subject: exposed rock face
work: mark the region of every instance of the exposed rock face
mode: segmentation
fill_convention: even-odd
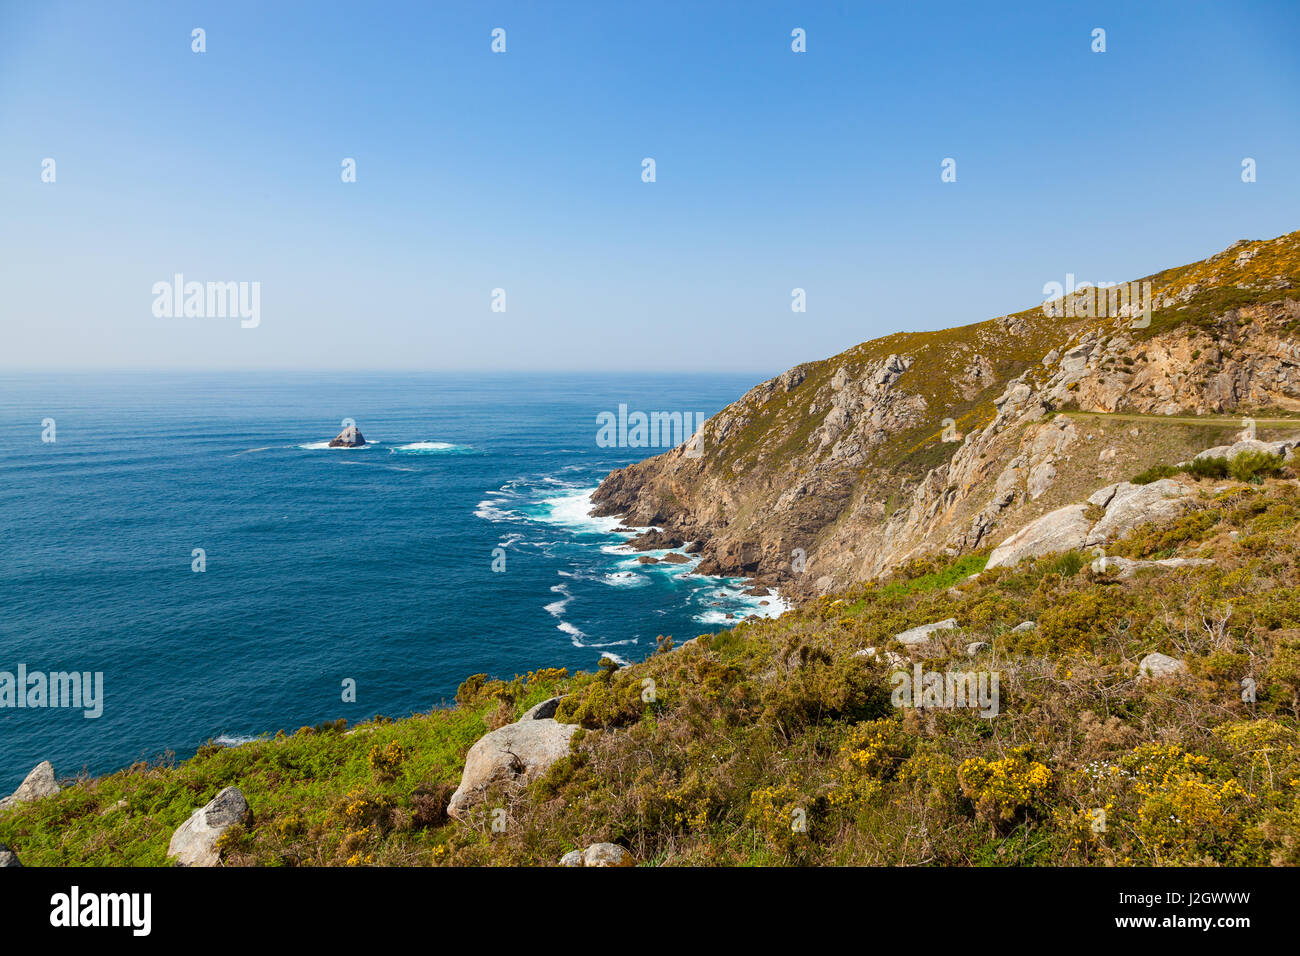
[[[492,788],[500,786],[524,786],[539,776],[554,763],[568,754],[570,741],[578,725],[558,723],[553,717],[560,698],[555,698],[530,709],[518,722],[504,726],[482,737],[470,748],[459,787],[452,796],[447,811],[449,815],[464,820],[466,812],[485,799]]]
[[[0,868],[17,867],[22,866],[16,853],[9,848],[6,844],[0,843]]]
[[[354,425],[349,425],[337,436],[329,442],[329,447],[358,447],[365,445],[365,440],[358,428]]]
[[[218,840],[232,826],[238,823],[246,824],[252,820],[251,810],[241,791],[234,786],[224,788],[205,806],[197,810],[173,833],[166,856],[182,866],[211,867],[220,864],[220,853],[217,847]]]
[[[1090,530],[1087,543],[1096,546],[1119,538],[1147,522],[1165,523],[1178,516],[1190,501],[1190,488],[1172,479],[1163,479],[1144,485],[1138,485],[1122,482],[1099,490],[1088,499],[1089,503],[1105,509],[1105,514]]]
[[[7,810],[19,803],[35,800],[56,794],[61,790],[56,782],[53,768],[49,761],[43,761],[30,772],[13,794],[0,800],[0,812]]]
[[[1157,680],[1175,677],[1187,672],[1187,666],[1183,661],[1160,653],[1151,653],[1144,657],[1139,664],[1139,674],[1142,679],[1152,679]]]
[[[831,359],[801,365],[756,387],[704,423],[698,458],[677,449],[611,473],[593,496],[597,514],[626,516],[627,524],[657,528],[656,541],[685,540],[701,554],[700,573],[756,576],[797,600],[881,575],[913,557],[935,553],[960,554],[1003,540],[1040,518],[1081,501],[1100,484],[1115,487],[1154,464],[1174,464],[1206,448],[1205,431],[1195,416],[1220,415],[1225,439],[1240,431],[1240,410],[1268,408],[1300,411],[1300,345],[1293,329],[1300,316],[1300,233],[1246,245],[1255,255],[1242,261],[1237,250],[1151,277],[1155,313],[1151,327],[1135,328],[1131,313],[1092,317],[1049,317],[1039,308],[946,332],[898,334],[856,346]],[[1171,506],[1159,488],[1129,486],[1113,516],[1088,541],[1119,534],[1153,505],[1159,521]],[[1076,509],[1051,519],[1066,547],[1077,541],[1086,518]],[[1215,291],[1227,288],[1238,306],[1214,310]],[[1103,421],[1080,416],[1093,413],[1122,413],[1139,419]]]
[[[635,866],[635,860],[629,852],[616,844],[604,843],[596,843],[581,851],[576,850],[565,854],[558,865],[566,867],[628,867]]]
[[[994,549],[986,566],[990,569],[1005,565],[1013,566],[1025,558],[1082,548],[1087,542],[1094,523],[1087,517],[1087,505],[1073,504],[1049,513],[1025,526]]]
[[[994,549],[985,568],[1013,566],[1025,558],[1101,545],[1121,537],[1148,521],[1165,522],[1176,516],[1191,502],[1191,489],[1168,478],[1144,485],[1121,482],[1099,490],[1089,497],[1087,504],[1073,504],[1049,513],[1025,526]],[[1094,520],[1091,509],[1103,509],[1103,514]]]

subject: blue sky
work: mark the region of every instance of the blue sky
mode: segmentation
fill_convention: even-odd
[[[1121,281],[1208,255],[1241,238],[1267,238],[1300,228],[1300,3],[432,3],[386,4],[2,2],[0,6],[0,304],[4,366],[776,371],[890,332],[961,325],[1035,304],[1048,281]],[[180,272],[189,280],[261,282],[261,323],[154,317],[152,285]],[[356,158],[357,183],[340,182],[342,158]],[[806,288],[808,312],[790,312],[793,287]],[[792,28],[807,30],[807,53],[790,51]],[[943,158],[957,160],[957,182],[940,182]],[[506,29],[507,53],[490,52],[494,27]],[[1241,182],[1242,158],[1257,160],[1257,182]],[[492,289],[506,289],[507,312],[490,311]],[[657,182],[641,182],[642,158],[655,158]],[[206,30],[206,53],[191,52],[192,28]],[[1093,28],[1106,29],[1106,53],[1091,52]],[[57,161],[55,183],[40,181],[45,157]]]

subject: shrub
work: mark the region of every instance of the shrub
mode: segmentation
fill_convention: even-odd
[[[911,753],[913,742],[911,736],[905,733],[897,719],[890,717],[859,723],[851,730],[840,749],[840,769],[839,786],[829,795],[831,804],[849,804],[868,799],[879,793],[883,782],[893,777],[902,763]]]
[[[1259,483],[1264,477],[1275,477],[1280,474],[1283,466],[1283,456],[1260,451],[1246,451],[1234,457],[1228,467],[1228,471],[1235,480],[1254,483]]]
[[[382,781],[390,781],[395,779],[409,756],[409,752],[397,740],[393,740],[383,747],[376,745],[368,752],[368,763],[378,779]]]
[[[1012,749],[1006,757],[991,762],[982,758],[972,758],[963,762],[958,771],[958,779],[963,793],[973,801],[978,817],[992,823],[1012,821],[1040,806],[1052,785],[1052,773],[1046,765],[1031,759],[1029,746],[1020,746]]]

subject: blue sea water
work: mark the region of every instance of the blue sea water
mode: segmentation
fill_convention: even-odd
[[[0,794],[10,792],[37,761],[51,759],[59,776],[106,772],[171,751],[183,759],[209,738],[231,742],[339,717],[402,716],[450,701],[463,677],[480,671],[505,678],[541,667],[593,668],[604,653],[632,662],[651,652],[660,633],[683,639],[733,623],[726,615],[772,614],[780,606],[743,595],[735,580],[686,575],[687,566],[637,564],[611,519],[589,519],[585,498],[607,472],[656,451],[598,447],[596,416],[626,403],[631,410],[714,413],[759,379],[754,376],[214,373],[0,373],[2,531],[0,540],[0,670],[103,672],[103,716],[88,720],[79,709],[0,709]],[[345,418],[354,419],[369,443],[364,449],[328,449]],[[356,680],[356,703],[341,701],[345,678]],[[194,548],[205,551],[206,571],[192,571]],[[55,442],[41,441],[46,418],[55,419]],[[505,571],[492,571],[496,548],[505,556]]]

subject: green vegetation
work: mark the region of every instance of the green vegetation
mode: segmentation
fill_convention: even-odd
[[[396,721],[378,719],[346,732],[334,723],[233,748],[204,746],[192,760],[143,765],[76,785],[0,816],[0,840],[16,848],[26,865],[162,864],[171,830],[225,785],[239,785],[253,807],[254,821],[223,838],[230,865],[554,864],[564,852],[599,840],[624,844],[640,861],[658,864],[1300,864],[1300,491],[1293,480],[1265,479],[1217,491],[1207,482],[1195,507],[1177,522],[1141,528],[1110,550],[1116,554],[1212,557],[1214,566],[1139,574],[1127,581],[1089,571],[1089,555],[1068,552],[982,573],[982,556],[923,559],[885,580],[812,602],[773,621],[752,621],[674,649],[669,639],[644,663],[585,674],[545,671],[506,681],[475,675],[463,683],[454,708]],[[570,753],[530,787],[492,802],[510,814],[506,832],[446,819],[445,808],[472,742],[554,694],[566,694],[557,717],[581,724]],[[922,663],[929,670],[994,670],[1000,675],[1000,714],[990,720],[969,709],[893,707],[889,664],[855,651],[888,647],[895,632],[948,617],[959,620]],[[1174,681],[1137,681],[1137,661],[1154,650],[1186,660],[1190,674]],[[976,640],[992,645],[972,660],[964,648]]]
[[[1281,455],[1260,451],[1247,451],[1237,454],[1231,461],[1222,457],[1198,458],[1176,466],[1157,465],[1147,469],[1133,478],[1132,483],[1141,485],[1179,474],[1188,474],[1198,478],[1214,480],[1223,480],[1230,477],[1237,481],[1258,483],[1267,477],[1276,477],[1284,472],[1284,460]]]

